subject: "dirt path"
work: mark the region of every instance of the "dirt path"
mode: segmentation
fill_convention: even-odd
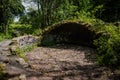
[[[28,80],[60,80],[107,80],[106,78],[101,75],[104,75],[104,67],[103,69],[96,66],[94,62],[93,63],[95,53],[93,49],[87,47],[73,46],[65,45],[67,46],[63,46],[47,47],[39,47],[30,52],[26,55],[29,61],[28,61],[31,66],[31,68],[37,72],[41,74],[29,75],[28,78],[29,76]]]
[[[30,52],[26,53],[26,56],[28,60],[26,64],[23,59],[11,56],[9,60],[9,63],[6,64],[7,66],[6,70],[9,75],[6,77],[10,77],[9,78],[8,80],[119,80],[119,78],[114,78],[114,74],[107,68],[100,67],[96,65],[95,60],[95,50],[94,50],[91,48],[78,46],[72,45],[57,45],[59,46],[47,47],[39,47],[35,49]]]

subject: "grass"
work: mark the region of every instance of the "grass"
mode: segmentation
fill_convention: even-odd
[[[42,30],[41,29],[37,27],[33,27],[32,25],[28,24],[21,24],[15,23],[10,25],[10,30],[14,32],[16,31],[21,32],[22,35],[27,34],[31,34],[36,35],[41,34]]]
[[[7,35],[3,33],[0,33],[0,41],[6,40],[7,39],[11,39],[13,37],[9,34],[7,34]]]
[[[24,59],[25,60],[27,60],[25,53],[30,51],[37,47],[37,44],[32,44],[34,45],[25,46],[21,48],[17,47],[16,50],[11,53],[14,55],[16,55]]]

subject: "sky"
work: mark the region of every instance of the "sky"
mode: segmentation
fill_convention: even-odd
[[[22,3],[24,7],[25,5],[25,10],[27,13],[29,8],[36,9],[37,9],[37,7],[35,3],[28,1],[24,2],[24,0]]]

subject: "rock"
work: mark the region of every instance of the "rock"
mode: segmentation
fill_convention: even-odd
[[[11,51],[14,51],[12,52],[16,51],[17,48],[22,48],[33,45],[33,44],[37,44],[39,40],[39,37],[34,36],[30,35],[27,35],[18,37],[12,39],[11,46],[10,47]]]
[[[15,67],[16,66],[6,65],[5,73],[9,75],[7,76],[17,76],[25,72],[23,69],[19,68],[19,66]]]
[[[9,62],[9,58],[6,56],[0,56],[0,61],[4,63],[8,63]]]
[[[10,40],[5,40],[7,41],[0,42],[0,47],[7,47],[13,42]]]
[[[10,51],[2,51],[4,50],[0,51],[0,55],[6,56],[10,56],[11,55]]]
[[[8,40],[0,42],[0,53],[1,55],[5,55],[6,56],[11,55],[10,52],[10,51],[9,47],[12,42],[11,40]]]
[[[51,77],[40,77],[39,80],[63,80],[61,79],[54,79]]]
[[[19,77],[19,80],[27,80],[26,77],[26,75],[25,74],[21,74]]]
[[[27,62],[24,62],[26,61],[22,58],[17,58],[16,61],[17,62],[24,67],[28,67],[29,66]]]
[[[96,73],[92,73],[92,77],[97,78],[101,76],[102,75],[98,72],[94,72]]]
[[[36,77],[29,77],[28,80],[40,80]]]
[[[2,47],[2,50],[5,51],[9,51],[9,47]]]
[[[0,56],[2,53],[2,48],[0,46]]]
[[[16,77],[8,79],[9,80],[19,80],[19,77]]]

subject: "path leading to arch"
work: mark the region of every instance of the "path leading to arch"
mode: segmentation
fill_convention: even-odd
[[[5,75],[2,76],[5,78],[1,78],[0,76],[0,80],[111,80],[119,80],[119,73],[113,73],[110,69],[97,66],[95,63],[95,50],[91,48],[81,46],[71,45],[64,45],[60,44],[62,45],[58,45],[51,47],[38,47],[30,52],[26,53],[27,61],[23,61],[25,60],[15,55],[10,55],[6,49],[2,45],[0,48],[2,52],[2,54],[0,54],[0,66],[2,63],[5,69]],[[9,45],[9,41],[7,41],[8,43]],[[3,79],[6,78],[8,79]]]
[[[61,46],[47,47],[39,47],[28,53],[26,55],[28,59],[28,61],[32,69],[36,71],[36,73],[41,73],[39,74],[33,74],[28,76],[28,80],[107,80],[105,76],[103,76],[104,74],[104,69],[106,68],[100,68],[96,66],[94,62],[93,63],[95,53],[93,49],[86,47],[66,45],[63,46],[59,45]]]

